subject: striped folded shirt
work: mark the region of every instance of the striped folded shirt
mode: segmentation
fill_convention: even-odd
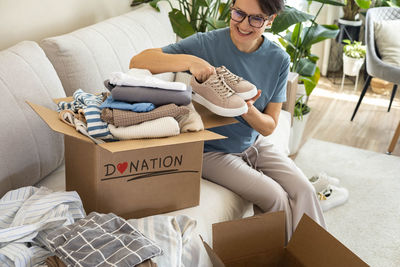
[[[101,110],[98,105],[88,105],[84,110],[84,112],[87,124],[87,130],[88,134],[94,138],[98,138],[104,140],[110,139],[114,139],[113,135],[110,133],[109,128],[107,123],[101,120]]]

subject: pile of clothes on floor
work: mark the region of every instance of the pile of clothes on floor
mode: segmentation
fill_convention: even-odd
[[[7,192],[0,200],[0,266],[15,266],[19,267],[40,266],[60,267],[69,266],[138,266],[142,267],[161,266],[196,266],[192,259],[183,255],[184,251],[192,247],[183,245],[190,243],[191,234],[196,225],[194,220],[186,216],[164,216],[160,215],[126,221],[122,218],[112,213],[104,214],[93,212],[86,216],[80,197],[76,192],[54,192],[47,188],[29,186]]]
[[[104,83],[110,92],[99,95],[87,93],[80,89],[76,90],[73,95],[73,101],[69,102],[62,101],[58,103],[58,108],[60,119],[71,126],[75,127],[77,131],[87,136],[98,144],[107,141],[165,137],[177,135],[183,132],[199,131],[204,129],[203,122],[191,103],[192,89],[184,83],[164,81],[153,76],[147,69],[131,69],[127,73],[117,72],[111,73],[109,78]]]

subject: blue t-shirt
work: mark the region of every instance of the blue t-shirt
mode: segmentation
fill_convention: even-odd
[[[163,47],[162,49],[164,53],[177,54],[190,54],[201,58],[208,62],[215,67],[224,66],[233,73],[254,84],[262,93],[260,97],[253,105],[260,111],[263,112],[269,102],[281,103],[286,101],[286,86],[289,69],[290,58],[288,54],[275,44],[264,37],[264,41],[258,49],[251,53],[240,52],[230,38],[230,28],[225,28],[203,33],[198,33],[182,40],[180,42]],[[238,153],[242,152],[254,143],[259,133],[255,130],[241,117],[236,117],[239,123],[216,127],[209,130],[228,137],[228,138],[220,140],[206,141],[204,147],[204,152],[215,151],[230,153]]]

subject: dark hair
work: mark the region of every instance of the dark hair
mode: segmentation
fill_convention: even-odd
[[[284,8],[285,4],[284,0],[257,0],[260,7],[263,12],[264,13],[268,15],[277,14],[279,14]],[[232,5],[234,5],[236,1],[237,0],[232,0]]]

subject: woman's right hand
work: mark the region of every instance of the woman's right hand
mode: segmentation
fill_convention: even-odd
[[[207,80],[211,75],[216,73],[216,72],[215,68],[206,61],[200,58],[196,58],[190,65],[190,66],[189,70],[194,77],[200,82],[203,82]]]

